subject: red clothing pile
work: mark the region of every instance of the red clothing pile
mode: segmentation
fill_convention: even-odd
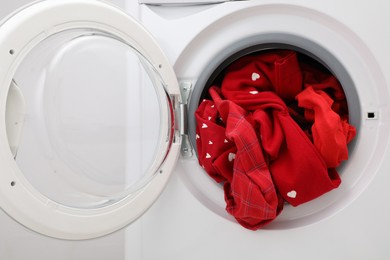
[[[224,184],[226,210],[235,217],[240,224],[249,229],[257,229],[272,221],[282,211],[285,200],[294,206],[310,201],[339,186],[341,181],[335,168],[348,157],[347,143],[352,140],[356,133],[355,128],[348,124],[348,110],[344,93],[338,81],[331,74],[299,61],[295,52],[286,50],[274,50],[251,56],[245,56],[229,66],[223,79],[221,86],[213,86],[209,90],[211,100],[204,100],[196,111],[197,129],[196,137],[199,162],[209,175],[217,181]]]

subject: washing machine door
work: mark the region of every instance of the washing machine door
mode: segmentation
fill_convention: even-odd
[[[60,0],[56,1],[39,1],[19,10],[2,21],[0,30],[0,206],[10,216],[26,227],[48,236],[65,239],[84,239],[97,237],[116,231],[137,219],[156,200],[166,184],[179,153],[180,140],[174,117],[180,98],[180,92],[173,69],[157,44],[141,25],[119,9],[103,2],[88,0]]]

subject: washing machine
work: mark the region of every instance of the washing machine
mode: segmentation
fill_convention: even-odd
[[[389,228],[390,209],[386,205],[389,162],[389,84],[390,54],[385,47],[390,43],[389,19],[385,12],[389,4],[384,1],[365,3],[331,1],[326,3],[300,0],[288,1],[185,1],[151,0],[127,1],[124,6],[125,11],[104,2],[87,0],[57,1],[48,0],[29,4],[4,19],[0,28],[1,69],[0,74],[1,130],[1,206],[8,231],[2,237],[7,243],[2,252],[9,259],[26,259],[15,249],[42,248],[36,254],[43,252],[42,245],[59,246],[55,253],[66,259],[100,259],[217,259],[258,258],[284,259],[387,259],[390,254],[386,241]],[[295,50],[325,67],[340,81],[347,99],[350,123],[356,127],[356,137],[349,145],[349,158],[338,169],[342,182],[340,187],[298,207],[287,205],[276,219],[261,229],[254,231],[243,228],[226,212],[222,186],[210,178],[198,163],[195,112],[212,82],[233,62],[250,54],[274,49]],[[9,239],[16,232],[26,240]]]

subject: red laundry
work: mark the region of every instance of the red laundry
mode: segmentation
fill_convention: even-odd
[[[288,108],[280,98],[273,92],[262,92],[258,94],[258,100],[253,115],[254,119],[257,124],[256,129],[259,133],[261,137],[261,144],[264,150],[269,157],[269,166],[274,183],[278,190],[287,202],[294,206],[310,201],[339,186],[341,181],[336,171],[329,171],[321,155],[303,131],[291,117],[288,112]]]
[[[314,119],[314,122],[311,129],[312,130],[313,140],[314,144],[322,156],[329,168],[335,168],[344,160],[348,160],[348,152],[347,143],[355,136],[356,132],[355,128],[349,125],[346,120],[342,120],[338,114],[331,109],[333,101],[324,91],[320,90],[316,91],[310,86],[296,96],[299,106],[305,108],[305,114],[309,111],[310,116],[306,116]]]
[[[294,100],[295,96],[302,90],[302,75],[297,58],[296,52],[287,50],[281,50],[277,51],[267,51],[258,55],[246,56],[238,60],[229,66],[223,81],[222,92],[223,96],[228,100],[230,100],[248,110],[247,103],[252,104],[256,102],[256,98],[247,95],[247,93],[255,94],[256,92],[265,91],[273,91],[284,100]]]
[[[348,158],[347,143],[351,141],[357,132],[348,122],[348,108],[345,96],[340,84],[334,76],[320,66],[310,66],[305,59],[299,61],[296,52],[286,50],[264,51],[258,55],[246,56],[236,61],[227,68],[220,88],[212,86],[209,91],[212,100],[205,100],[199,107],[196,113],[197,127],[197,142],[199,162],[210,176],[218,182],[224,183],[224,188],[227,211],[235,217],[242,226],[252,229],[257,229],[268,223],[279,214],[283,207],[283,199],[294,206],[310,201],[339,186],[341,181],[335,167]]]
[[[217,182],[224,181],[225,200],[227,205],[226,210],[235,217],[238,222],[246,228],[255,230],[272,221],[281,211],[283,207],[283,199],[277,194],[267,165],[262,152],[257,136],[251,123],[252,122],[251,115],[246,113],[242,108],[230,101],[221,99],[218,93],[213,88],[209,90],[215,102],[209,101],[202,102],[197,111],[196,116],[198,124],[197,129],[197,145],[199,162],[211,175]],[[218,120],[225,123],[222,125],[218,124]],[[219,115],[215,116],[217,110]]]
[[[343,120],[348,120],[348,108],[345,95],[342,87],[337,79],[333,75],[326,71],[324,71],[315,66],[305,63],[299,63],[302,70],[304,88],[312,87],[315,90],[322,90],[331,98],[332,102],[332,110],[336,112]],[[314,120],[312,116],[310,119],[310,114],[306,110],[305,112],[306,120],[313,122]]]
[[[249,93],[243,93],[241,97],[245,98],[251,96],[255,96],[257,100],[252,104],[246,103],[253,111],[254,131],[259,134],[260,138],[259,143],[268,157],[268,164],[275,186],[283,198],[292,205],[296,206],[314,199],[331,190],[339,186],[341,181],[337,173],[333,170],[329,171],[327,166],[321,155],[306,135],[293,119],[289,115],[287,106],[274,92],[264,91],[253,95]],[[215,92],[215,88],[211,88],[210,93]]]

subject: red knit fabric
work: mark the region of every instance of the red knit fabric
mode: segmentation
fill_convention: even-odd
[[[261,92],[257,95],[259,100],[256,109],[253,114],[255,120],[258,124],[258,131],[261,137],[261,144],[270,159],[269,165],[272,177],[277,188],[286,201],[292,205],[296,206],[314,199],[331,190],[339,186],[341,181],[338,175],[333,171],[329,173],[328,168],[321,155],[302,130],[291,117],[285,104],[274,92]]]
[[[320,90],[315,91],[312,87],[309,87],[296,96],[299,106],[304,108],[311,113],[309,113],[314,122],[311,129],[312,130],[313,140],[314,144],[322,156],[326,163],[328,168],[336,168],[344,160],[348,160],[348,152],[347,143],[354,137],[356,133],[355,129],[346,122],[346,120],[342,120],[338,114],[331,109],[333,101],[324,91]]]
[[[305,63],[300,63],[300,68],[301,66],[304,88],[311,87],[315,90],[319,90],[323,91],[331,98],[332,102],[332,110],[336,112],[342,119],[348,120],[348,109],[345,95],[341,85],[338,81],[333,75],[326,71],[324,71],[315,66]],[[306,115],[306,119],[310,121],[308,114],[309,111],[305,111]],[[313,117],[311,121],[314,121]]]
[[[254,93],[262,91],[274,91],[280,97],[285,100],[294,100],[295,96],[302,90],[302,75],[297,58],[296,52],[283,50],[281,51],[269,51],[253,56],[246,56],[238,60],[229,66],[223,81],[222,92],[223,96],[246,109],[251,110],[250,105],[255,104],[257,100],[254,96],[246,95],[249,93]]]

